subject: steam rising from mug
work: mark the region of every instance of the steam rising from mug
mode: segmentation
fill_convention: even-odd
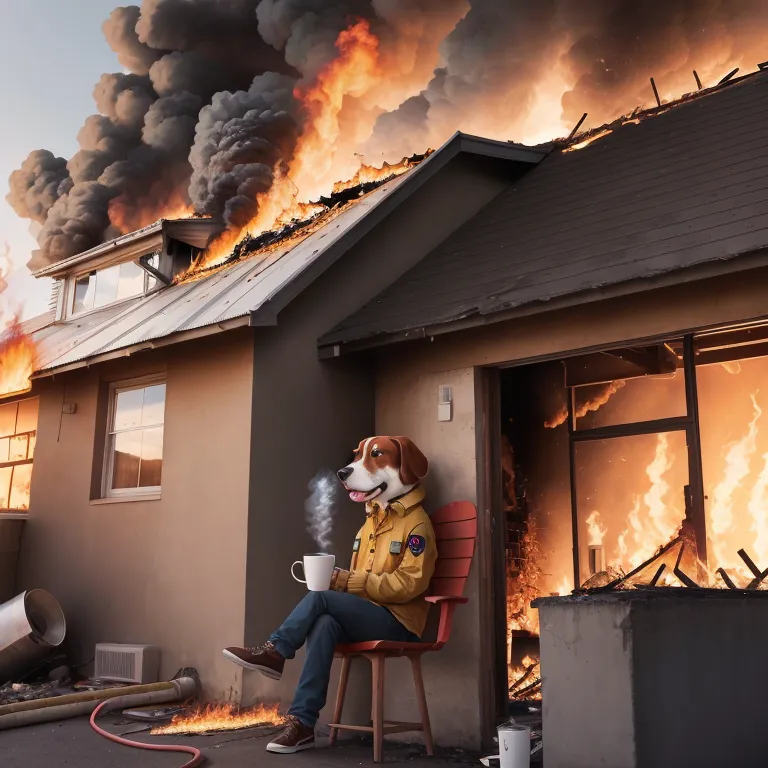
[[[320,552],[327,552],[331,545],[331,537],[338,483],[334,473],[329,470],[322,470],[311,480],[308,486],[311,494],[305,502],[305,510],[308,523],[308,531],[316,543]]]

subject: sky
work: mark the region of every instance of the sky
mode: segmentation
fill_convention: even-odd
[[[0,296],[0,316],[19,309],[25,319],[46,311],[50,294],[50,280],[34,280],[25,265],[37,244],[29,232],[29,221],[18,218],[5,200],[10,173],[18,167],[31,150],[44,148],[68,159],[77,149],[76,135],[85,118],[96,111],[91,92],[102,73],[122,71],[116,57],[103,38],[100,26],[118,2],[109,0],[0,0],[0,90],[2,109],[0,116],[0,254],[8,243],[14,270],[8,282],[10,287]]]

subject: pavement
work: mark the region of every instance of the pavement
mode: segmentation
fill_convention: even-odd
[[[3,732],[0,736],[0,765],[4,768],[180,768],[190,756],[178,753],[152,752],[115,744],[94,732],[89,726],[88,719],[82,718],[26,727]],[[264,749],[275,729],[251,729],[207,736],[152,737],[146,731],[135,732],[139,727],[118,715],[101,718],[98,723],[108,731],[132,740],[158,744],[178,744],[200,748],[205,758],[204,766],[212,768],[348,768],[373,765],[371,744],[342,738],[335,747],[327,747],[321,733],[318,748],[293,755],[271,755]],[[427,758],[421,745],[406,746],[385,744],[384,763],[406,763],[415,768],[457,768],[468,765],[480,766],[478,756],[454,751]]]

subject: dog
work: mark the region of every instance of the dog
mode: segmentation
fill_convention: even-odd
[[[353,460],[350,464],[337,471],[337,475],[353,502],[365,503],[375,501],[384,508],[393,500],[405,495],[411,490],[428,474],[428,460],[409,438],[401,436],[375,436],[362,440],[354,452]]]

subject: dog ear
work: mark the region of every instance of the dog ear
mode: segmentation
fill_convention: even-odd
[[[400,464],[399,473],[401,481],[406,485],[414,485],[426,476],[428,469],[428,460],[409,438],[404,436],[398,436],[389,438],[400,448]]]

